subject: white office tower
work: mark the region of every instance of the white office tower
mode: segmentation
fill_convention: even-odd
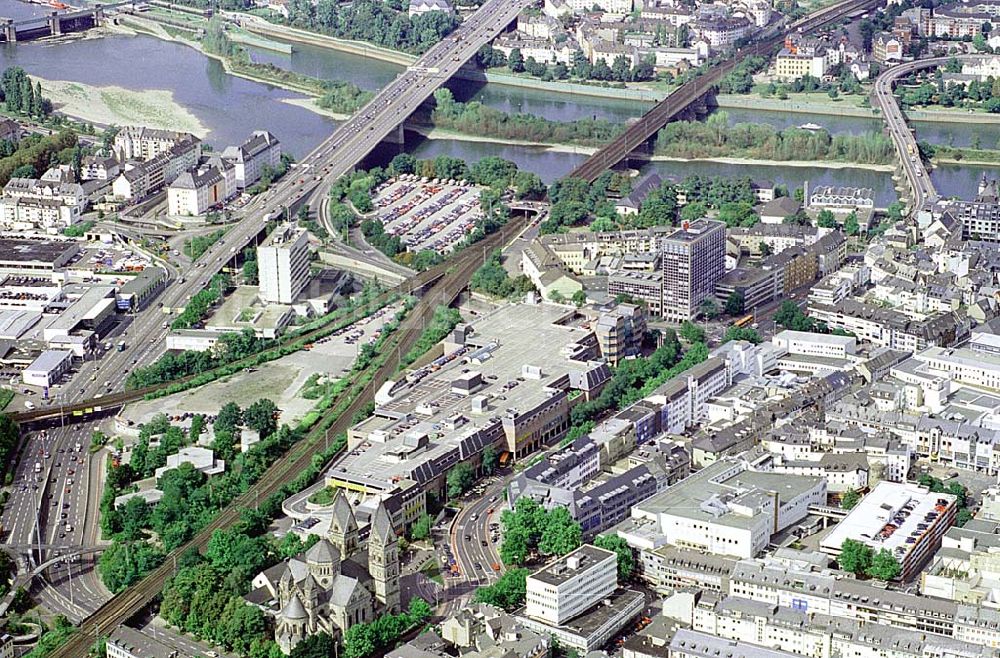
[[[292,224],[281,224],[257,249],[259,284],[260,295],[263,301],[271,303],[292,304],[309,280],[309,259],[307,231]]]

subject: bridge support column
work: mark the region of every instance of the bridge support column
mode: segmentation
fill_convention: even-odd
[[[17,32],[12,19],[7,19],[3,27],[3,33],[5,38],[8,43],[13,43],[17,42]]]
[[[52,12],[48,19],[51,36],[58,36],[62,34],[61,27],[61,22],[57,12]]]
[[[93,13],[93,23],[94,27],[98,27],[102,24],[104,17],[104,11],[102,6],[97,6]]]
[[[405,137],[403,124],[399,124],[396,128],[387,135],[383,141],[400,145],[405,145]]]

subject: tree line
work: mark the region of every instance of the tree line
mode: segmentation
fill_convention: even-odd
[[[455,101],[452,92],[445,87],[434,92],[435,106],[431,119],[436,127],[468,134],[541,143],[576,144],[586,146],[601,145],[614,139],[624,127],[602,119],[583,119],[565,122],[548,120],[534,115],[522,113],[509,114],[476,102],[463,103]]]
[[[58,164],[68,164],[72,161],[73,150],[77,143],[77,134],[71,130],[64,130],[54,134],[45,136],[36,134],[26,136],[18,144],[17,150],[9,156],[0,158],[0,186],[5,185],[13,177],[36,177],[51,166]]]
[[[0,78],[0,98],[8,112],[25,115],[35,118],[43,118],[51,114],[53,108],[50,100],[43,95],[40,81],[33,85],[25,71],[20,67],[12,66],[6,68]]]
[[[658,132],[655,150],[657,154],[688,159],[719,157],[740,157],[776,161],[802,160],[815,161],[838,161],[862,164],[887,164],[893,162],[894,150],[891,139],[879,133],[870,133],[863,135],[831,135],[826,130],[813,131],[796,128],[777,129],[768,125],[741,123],[729,125],[727,112],[715,112],[704,122],[673,121]]]
[[[288,5],[288,24],[341,38],[363,41],[398,50],[420,54],[439,42],[457,27],[458,21],[454,16],[438,11],[434,11],[408,16],[401,2],[382,2],[375,0],[356,0],[352,3],[342,4],[332,0],[319,0],[315,4],[309,0],[291,0]]]
[[[576,79],[584,81],[592,80],[619,83],[654,80],[656,76],[655,67],[655,55],[646,55],[633,65],[631,59],[623,54],[613,59],[610,65],[605,58],[600,58],[593,64],[580,49],[574,51],[569,65],[562,62],[540,62],[531,56],[525,58],[519,48],[513,48],[508,56],[502,51],[486,43],[477,54],[476,61],[484,69],[504,67],[514,73],[525,73],[545,81]]]

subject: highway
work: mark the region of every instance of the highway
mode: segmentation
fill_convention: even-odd
[[[713,67],[701,75],[681,85],[609,143],[602,147],[572,171],[569,176],[593,181],[606,170],[615,166],[630,154],[656,135],[659,130],[674,119],[690,105],[710,92],[719,81],[747,57],[757,55],[769,56],[784,40],[786,32],[773,25],[769,30],[770,34],[739,50],[731,57]],[[883,0],[845,0],[816,11],[792,23],[787,32],[806,33],[842,19],[853,13],[883,4]]]
[[[893,93],[894,84],[899,78],[907,76],[915,71],[926,68],[944,66],[953,57],[931,58],[900,64],[886,70],[876,79],[873,98],[883,117],[898,154],[901,167],[912,195],[909,205],[910,212],[915,212],[926,204],[935,202],[939,197],[923,161],[920,156],[915,136],[911,131]],[[968,55],[960,56],[958,60],[970,62],[982,60],[984,56]]]
[[[347,121],[339,125],[335,131],[266,192],[257,196],[233,215],[240,221],[194,263],[188,275],[176,278],[159,300],[165,308],[180,310],[193,295],[207,286],[212,277],[227,265],[234,264],[241,251],[281,210],[293,208],[302,202],[322,205],[334,182],[350,171],[479,50],[510,24],[521,10],[531,4],[533,0],[488,0],[448,37],[434,46],[415,63],[375,95],[372,100]],[[133,334],[149,345],[130,345],[126,352],[108,355],[99,367],[116,375],[104,379],[112,384],[99,392],[89,389],[79,399],[97,401],[94,396],[120,389],[129,368],[153,360],[162,353],[170,316],[158,316],[154,313],[145,313],[136,317]],[[28,420],[45,413],[14,414],[15,420]],[[93,370],[87,370],[79,379],[85,379]]]
[[[191,547],[203,551],[214,530],[228,527],[239,520],[241,510],[271,495],[310,465],[314,456],[323,451],[326,437],[348,430],[354,415],[365,408],[383,382],[395,375],[399,364],[391,358],[373,371],[371,378],[366,385],[357,380],[343,395],[353,395],[353,401],[337,415],[341,405],[335,401],[309,434],[296,445],[284,459],[278,459],[253,487],[233,501],[189,542],[172,552],[164,563],[136,584],[111,598],[80,623],[82,632],[75,634],[61,647],[50,654],[50,658],[78,658],[84,654],[95,636],[107,632],[132,618],[158,596],[174,568],[174,560]],[[414,278],[423,283],[434,282],[432,287],[409,313],[386,346],[387,353],[405,354],[416,343],[438,304],[452,302],[466,286],[470,277],[481,264],[480,249],[473,248],[462,251],[447,262]],[[525,228],[528,220],[515,217],[499,231],[489,236],[480,243],[486,251],[506,245]],[[414,282],[407,282],[406,286],[413,288]],[[326,430],[322,429],[328,422],[332,423]]]

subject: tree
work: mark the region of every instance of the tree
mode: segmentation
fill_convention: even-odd
[[[258,285],[259,277],[258,263],[256,259],[245,260],[242,269],[244,284],[249,285]]]
[[[574,292],[571,298],[571,302],[578,307],[582,307],[586,303],[587,297],[585,292],[581,289]]]
[[[488,445],[483,449],[482,464],[482,471],[484,475],[488,476],[493,474],[499,465],[499,453],[493,445]]]
[[[473,467],[465,462],[460,462],[453,467],[448,473],[447,478],[447,491],[450,499],[454,499],[460,496],[471,487],[475,479],[475,475]]]
[[[729,326],[722,339],[722,343],[733,341],[746,341],[755,345],[762,342],[763,338],[755,328],[751,327],[745,327]]]
[[[121,591],[138,581],[147,573],[161,564],[165,556],[162,549],[142,541],[134,542],[125,541],[112,543],[101,555],[98,568],[103,582],[108,589],[116,593]]]
[[[514,48],[509,55],[507,65],[510,70],[515,73],[523,72],[525,70],[524,59],[520,49]]]
[[[474,601],[478,603],[484,603],[498,607],[510,612],[523,605],[526,591],[526,579],[530,572],[528,569],[520,568],[507,570],[492,586],[481,587],[476,590]]]
[[[766,257],[772,255],[772,249],[769,243],[765,241],[761,241],[758,248],[762,257]]]
[[[681,208],[679,215],[681,220],[691,222],[706,216],[708,212],[708,208],[704,203],[697,201],[686,204],[686,205]]]
[[[582,530],[580,524],[573,519],[566,507],[556,507],[547,513],[545,525],[538,546],[541,553],[548,555],[564,555],[579,547],[582,540]]]
[[[718,302],[712,297],[707,297],[699,304],[699,314],[707,319],[712,320],[716,318],[720,315],[720,310]]]
[[[850,489],[841,497],[841,508],[848,510],[852,509],[860,502],[861,498],[860,494],[855,489]]]
[[[725,313],[731,316],[736,316],[745,312],[745,299],[741,292],[735,291],[727,297],[724,307]]]
[[[244,411],[243,416],[244,421],[248,427],[258,432],[263,440],[273,434],[277,429],[277,416],[279,411],[274,402],[265,398],[263,398],[253,403]]]
[[[691,343],[706,343],[706,333],[701,327],[689,321],[684,321],[681,325],[679,333],[681,337]]]
[[[318,634],[307,637],[296,645],[289,655],[289,658],[329,658],[335,655],[336,648],[334,640],[327,633],[318,633]]]
[[[883,548],[877,552],[871,560],[871,565],[865,570],[868,575],[879,580],[888,581],[896,579],[901,574],[901,565],[889,549]]]
[[[424,513],[416,520],[411,528],[411,537],[415,540],[422,540],[430,537],[433,520],[428,514]]]
[[[841,547],[841,551],[837,561],[842,569],[846,571],[861,575],[866,573],[872,564],[873,556],[873,552],[871,548],[865,544],[859,541],[851,539],[845,539]]]
[[[629,580],[633,573],[635,565],[634,555],[631,548],[624,539],[617,535],[600,535],[594,539],[593,544],[598,547],[615,552],[617,557],[617,566],[618,582],[623,583]]]
[[[846,218],[844,224],[844,229],[847,235],[852,236],[858,235],[860,232],[860,228],[856,211],[852,211]]]
[[[817,216],[817,226],[821,228],[837,228],[837,224],[834,213],[828,209],[822,209]]]

